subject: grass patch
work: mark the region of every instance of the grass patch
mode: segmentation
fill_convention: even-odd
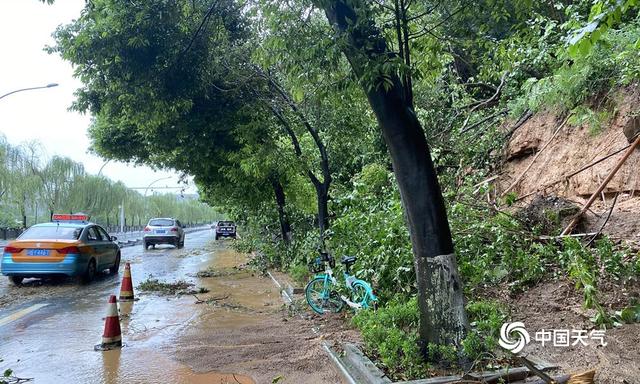
[[[241,273],[241,270],[236,268],[228,269],[216,269],[210,266],[208,269],[200,271],[196,273],[196,277],[201,278],[210,278],[217,277],[230,276],[235,275]]]
[[[179,280],[174,282],[162,282],[150,276],[149,278],[138,285],[137,289],[142,291],[155,293],[163,295],[180,295],[200,293],[207,293],[209,289],[202,287],[195,289],[193,284],[183,280]]]
[[[297,283],[303,287],[309,280],[312,275],[310,271],[308,266],[303,264],[297,264],[290,267],[288,272],[292,279]]]

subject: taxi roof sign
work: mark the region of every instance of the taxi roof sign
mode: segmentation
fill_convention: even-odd
[[[88,221],[89,217],[88,215],[84,214],[53,214],[52,217],[52,221],[79,221],[84,222]]]

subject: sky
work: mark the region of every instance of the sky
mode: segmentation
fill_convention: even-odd
[[[91,121],[90,116],[67,110],[74,100],[73,92],[82,84],[74,78],[71,64],[62,60],[58,54],[48,54],[42,49],[47,45],[53,45],[52,33],[58,25],[68,23],[79,16],[86,0],[57,0],[54,5],[47,5],[37,0],[0,0],[0,96],[18,89],[58,83],[58,87],[19,92],[0,99],[0,132],[13,145],[34,141],[40,142],[44,149],[43,159],[57,155],[65,156],[83,164],[88,173],[97,174],[103,166],[102,174],[113,180],[121,181],[131,188],[146,187],[158,179],[167,178],[154,183],[150,190],[156,187],[178,187],[178,173],[174,171],[155,172],[147,167],[136,167],[122,163],[110,162],[105,165],[105,160],[88,153],[90,141],[86,133]],[[155,191],[179,192],[179,190],[156,188]],[[194,193],[196,188],[192,186],[185,192]]]

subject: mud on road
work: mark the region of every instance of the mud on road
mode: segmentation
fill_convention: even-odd
[[[247,261],[245,257],[229,250],[219,252],[207,270],[220,272],[211,277],[201,278],[198,284],[210,290],[206,295],[196,295],[203,302],[197,305],[204,309],[201,313],[175,342],[173,357],[198,372],[214,371],[223,372],[237,372],[252,377],[256,383],[271,383],[274,379],[281,383],[341,383],[340,379],[320,345],[324,338],[357,340],[356,332],[346,328],[340,318],[322,318],[311,315],[303,306],[297,311],[291,311],[284,306],[278,290],[269,278],[261,277],[250,270],[236,269]]]
[[[0,369],[12,368],[17,376],[35,378],[35,383],[149,383],[153,382],[190,383],[270,383],[275,379],[280,383],[341,383],[340,378],[319,345],[323,339],[358,341],[356,332],[347,328],[341,318],[317,318],[302,304],[297,313],[284,306],[278,290],[270,278],[261,276],[243,267],[247,257],[229,249],[225,241],[212,242],[210,232],[189,237],[185,249],[179,250],[168,247],[145,251],[140,247],[123,248],[123,261],[130,261],[137,302],[119,304],[124,349],[105,352],[95,352],[92,347],[99,342],[103,330],[106,297],[118,292],[122,275],[102,275],[90,285],[78,285],[72,281],[48,281],[28,280],[24,286],[14,287],[4,280],[0,285],[0,318],[13,315],[26,307],[37,309],[0,327]],[[187,290],[172,292],[150,292],[136,289],[142,282],[150,279],[170,283],[183,280],[193,285],[197,293]]]

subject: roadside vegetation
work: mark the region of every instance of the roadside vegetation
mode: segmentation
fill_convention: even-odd
[[[91,215],[91,220],[108,227],[119,223],[119,206],[124,203],[126,226],[142,226],[151,217],[177,217],[184,223],[203,223],[221,217],[211,206],[194,199],[178,199],[175,194],[159,194],[151,193],[146,197],[138,191],[128,189],[122,182],[115,182],[103,176],[88,174],[82,165],[68,158],[56,156],[45,160],[42,155],[42,148],[37,143],[13,145],[7,142],[4,136],[0,135],[0,228],[25,228],[37,223],[48,221],[53,213],[83,212]]]
[[[570,280],[584,296],[583,307],[595,310],[593,326],[606,327],[640,320],[638,303],[629,302],[619,309],[603,306],[598,288],[604,280],[622,287],[637,284],[640,262],[637,252],[604,236],[590,245],[572,238],[541,241],[540,235],[556,235],[562,230],[560,218],[551,213],[544,220],[530,221],[510,209],[518,195],[498,196],[486,180],[501,170],[503,148],[519,121],[536,112],[550,111],[569,118],[572,125],[587,123],[595,136],[614,110],[613,89],[637,84],[640,73],[640,19],[632,2],[486,0],[469,5],[463,1],[292,1],[190,1],[125,3],[113,0],[92,1],[78,20],[57,30],[54,51],[71,61],[84,84],[73,107],[97,116],[90,132],[95,150],[105,157],[173,168],[192,174],[208,202],[223,209],[241,224],[241,239],[234,242],[239,251],[256,252],[255,267],[288,269],[299,283],[308,278],[307,265],[322,247],[337,255],[356,255],[356,275],[372,282],[383,305],[377,312],[360,312],[352,321],[362,332],[368,351],[396,378],[417,378],[444,366],[456,368],[461,358],[494,366],[498,329],[509,315],[508,299],[542,282],[557,278]],[[428,305],[420,306],[430,288],[416,278],[416,260],[455,252],[467,304],[460,314],[454,307],[438,335],[428,334]],[[390,132],[396,118],[415,129],[403,153]],[[419,173],[407,166],[405,153],[424,154]],[[336,11],[337,6],[358,21],[349,26]],[[468,324],[471,330],[459,338],[455,330]],[[425,146],[408,147],[425,139]]]
[[[207,293],[208,289],[202,287],[195,289],[193,283],[190,283],[184,280],[180,280],[172,282],[164,282],[150,276],[146,280],[142,281],[137,287],[138,290],[146,292],[150,292],[162,295],[190,295],[198,293]]]

